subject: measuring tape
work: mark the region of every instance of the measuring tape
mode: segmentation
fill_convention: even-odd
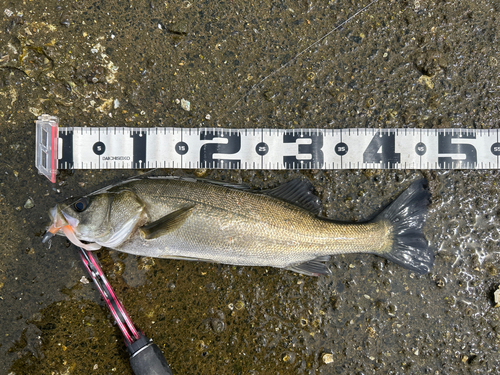
[[[54,183],[58,169],[129,169],[174,168],[191,169],[206,168],[229,169],[385,169],[500,169],[499,129],[380,129],[366,128],[344,129],[244,129],[188,128],[67,127],[59,128],[57,116],[41,115],[36,122],[36,165],[40,173],[45,175]]]

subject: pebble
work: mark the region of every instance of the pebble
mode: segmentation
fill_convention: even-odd
[[[33,208],[35,206],[34,202],[31,198],[27,198],[29,199],[25,202],[24,207],[24,208],[29,209]]]
[[[206,175],[208,171],[206,170],[208,169],[197,169],[193,171],[193,174],[197,177],[202,177]]]
[[[418,82],[430,89],[433,89],[434,85],[434,84],[431,77],[426,75],[422,75],[418,80]]]
[[[187,111],[190,111],[190,102],[184,99],[183,100],[182,98],[180,103],[182,108]]]
[[[237,310],[241,310],[243,309],[245,305],[243,301],[240,300],[238,301],[234,304],[234,308]]]
[[[172,24],[173,25],[170,25],[169,30],[172,34],[173,33],[180,35],[186,35],[188,32],[188,22],[183,20]]]
[[[323,353],[322,359],[325,364],[329,364],[333,362],[333,354],[329,353],[325,353],[324,355]]]
[[[500,286],[494,293],[494,297],[495,307],[500,307]]]

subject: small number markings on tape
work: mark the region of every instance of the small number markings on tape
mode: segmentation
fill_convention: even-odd
[[[127,128],[123,127],[109,128],[66,127],[57,129],[58,139],[52,143],[59,146],[57,162],[58,169],[114,169],[181,168],[265,169],[500,169],[500,153],[499,130],[441,129],[298,129],[291,130],[269,129],[160,128]],[[37,150],[42,147],[37,144]]]

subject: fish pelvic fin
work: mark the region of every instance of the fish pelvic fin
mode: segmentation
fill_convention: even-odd
[[[192,206],[185,207],[171,213],[149,224],[138,229],[142,237],[147,240],[158,238],[173,230],[179,228],[190,215],[195,205],[190,205]]]
[[[421,274],[428,273],[432,268],[434,261],[434,251],[429,245],[422,231],[423,226],[428,207],[430,196],[427,182],[424,178],[413,183],[392,203],[379,215],[374,219],[387,222],[392,228],[392,241],[388,241],[388,245],[376,254],[385,258],[403,267]]]

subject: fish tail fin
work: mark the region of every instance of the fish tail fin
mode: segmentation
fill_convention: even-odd
[[[413,183],[392,203],[374,220],[383,220],[390,223],[392,227],[392,239],[391,244],[385,251],[379,252],[377,254],[403,267],[421,274],[428,273],[432,268],[434,261],[434,253],[423,233],[422,229],[427,211],[430,195],[427,182],[424,178]]]

